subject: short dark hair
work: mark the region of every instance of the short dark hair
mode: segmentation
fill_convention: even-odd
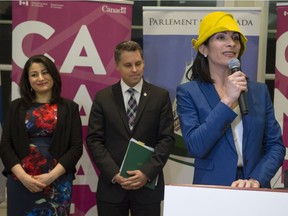
[[[128,40],[129,41],[124,41],[120,43],[115,47],[114,54],[114,59],[116,64],[118,64],[119,63],[121,59],[120,58],[123,51],[131,51],[131,52],[135,51],[139,51],[142,58],[143,60],[143,52],[141,47],[138,43],[134,41]]]
[[[35,55],[29,58],[25,64],[22,73],[19,84],[19,88],[20,94],[24,101],[26,105],[31,105],[35,99],[36,97],[35,93],[32,89],[29,80],[29,70],[32,64],[35,63],[42,63],[46,68],[52,78],[54,83],[52,89],[51,104],[56,103],[62,99],[61,97],[61,93],[62,83],[60,74],[56,66],[49,58],[45,56],[40,54],[41,55]]]

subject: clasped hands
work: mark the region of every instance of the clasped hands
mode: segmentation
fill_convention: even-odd
[[[231,184],[231,187],[246,188],[260,188],[260,184],[257,180],[253,179],[239,179],[235,181]]]
[[[125,178],[118,173],[114,178],[114,181],[121,185],[122,188],[126,190],[136,190],[141,188],[147,183],[148,179],[146,175],[142,172],[139,170],[136,170],[132,171],[127,171],[127,174],[131,177]]]
[[[27,174],[20,179],[20,180],[23,184],[30,192],[34,193],[42,191],[42,190],[53,182],[52,178],[48,175],[50,174],[48,173],[39,175],[35,176],[32,176]]]

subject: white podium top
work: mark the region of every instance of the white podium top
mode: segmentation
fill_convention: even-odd
[[[163,214],[165,216],[245,216],[284,216],[288,215],[288,190],[262,189],[241,189],[229,187],[194,185],[165,185],[165,192]]]

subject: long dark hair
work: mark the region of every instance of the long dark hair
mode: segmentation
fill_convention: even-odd
[[[29,80],[29,70],[32,64],[35,63],[42,63],[46,68],[52,78],[54,83],[52,89],[52,93],[50,102],[51,104],[59,102],[62,99],[61,94],[62,83],[60,74],[55,64],[47,57],[43,55],[35,55],[31,57],[30,57],[25,64],[21,77],[19,84],[19,88],[20,94],[23,99],[25,104],[29,106],[30,105],[32,104],[36,97],[36,95],[34,91],[31,87]]]
[[[200,52],[198,52],[194,61],[192,65],[186,72],[186,78],[191,81],[192,80],[198,80],[204,82],[210,83],[214,83],[213,79],[211,78],[208,61]]]
[[[209,66],[207,58],[205,57],[198,51],[196,55],[195,59],[192,65],[186,72],[186,78],[191,81],[192,80],[198,80],[204,82],[210,83],[214,83],[213,79],[211,78]],[[207,46],[209,39],[209,38],[203,43],[206,47]]]

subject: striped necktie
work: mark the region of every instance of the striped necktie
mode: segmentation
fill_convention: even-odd
[[[133,130],[135,117],[136,117],[137,107],[137,103],[136,99],[134,95],[135,89],[131,88],[130,87],[127,91],[130,95],[130,97],[128,101],[127,112],[129,127],[131,131]]]

